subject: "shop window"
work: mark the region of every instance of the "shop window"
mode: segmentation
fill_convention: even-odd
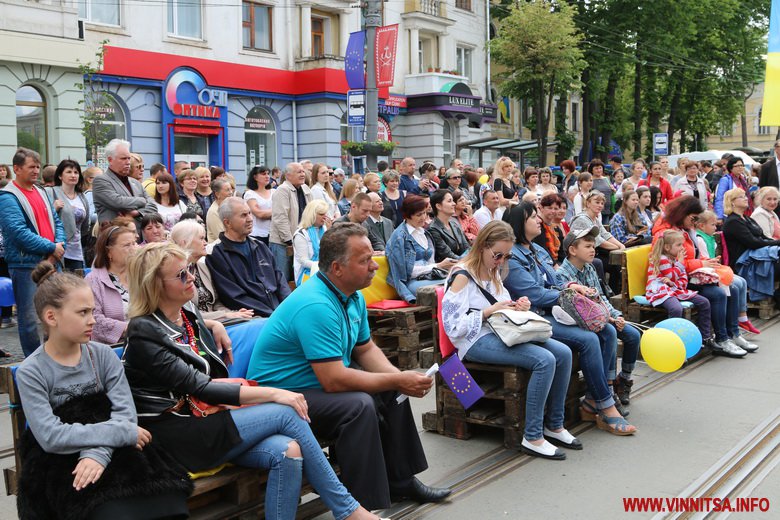
[[[242,22],[243,48],[268,51],[273,51],[273,26],[272,22],[273,8],[270,6],[244,1],[242,4]]]
[[[452,126],[450,122],[445,120],[443,124],[443,139],[442,144],[444,165],[449,165],[452,160],[453,156],[453,131]]]
[[[126,118],[124,112],[113,96],[104,92],[99,92],[89,98],[97,105],[92,108],[88,108],[85,102],[85,109],[89,110],[93,124],[92,139],[87,140],[94,142],[98,152],[109,142],[114,139],[118,139],[127,140]],[[93,151],[87,142],[87,147],[86,156],[87,160],[96,160],[93,156]]]
[[[456,49],[457,67],[457,71],[459,75],[467,77],[470,83],[472,75],[472,54],[473,52],[471,48],[462,47],[458,46]]]
[[[120,4],[119,0],[77,0],[79,18],[86,20],[93,23],[116,26],[120,26]]]
[[[197,39],[202,39],[202,11],[201,0],[167,0],[168,22],[168,33],[173,36]]]
[[[455,7],[466,10],[471,11],[472,9],[472,1],[470,0],[455,0]]]
[[[245,132],[246,160],[247,172],[255,166],[267,166],[270,168],[277,166],[277,139],[275,125],[273,118],[266,109],[259,107],[255,107],[249,111],[246,117],[244,126]]]
[[[39,153],[43,164],[47,163],[47,131],[46,102],[41,92],[34,87],[25,84],[16,91],[16,112],[17,146],[31,149]]]
[[[347,113],[345,112],[340,120],[340,141],[345,141],[352,140],[350,130],[348,124]]]

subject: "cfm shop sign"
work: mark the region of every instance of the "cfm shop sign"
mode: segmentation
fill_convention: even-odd
[[[209,88],[204,79],[199,73],[191,69],[184,68],[176,70],[168,79],[164,89],[165,103],[169,111],[176,116],[193,117],[213,119],[221,119],[222,115],[221,107],[227,107],[228,101],[228,95],[227,91]]]

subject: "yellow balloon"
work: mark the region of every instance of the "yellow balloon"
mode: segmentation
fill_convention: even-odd
[[[484,185],[487,184],[488,184],[489,180],[490,177],[486,174],[483,174],[478,180],[479,183]]]
[[[656,328],[645,331],[642,337],[640,346],[642,357],[652,369],[663,373],[673,372],[679,369],[685,361],[686,357],[685,345],[680,337],[670,330]]]

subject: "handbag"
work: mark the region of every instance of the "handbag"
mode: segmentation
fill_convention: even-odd
[[[594,332],[600,332],[610,320],[610,313],[598,295],[593,298],[585,296],[570,288],[561,291],[559,297],[559,306],[569,315],[574,319],[579,327]]]
[[[531,342],[542,343],[550,339],[552,335],[552,325],[545,319],[532,311],[500,310],[490,315],[487,319],[487,325],[496,336],[508,347]],[[497,302],[496,298],[475,281],[469,272],[465,270],[459,270],[453,274],[453,278],[458,274],[463,274],[480,289],[483,295],[492,306]]]
[[[236,406],[220,404],[214,405],[208,403],[188,394],[184,399],[189,406],[194,417],[202,418],[219,412],[236,409],[249,405]],[[249,380],[242,378],[216,378],[211,381],[219,383],[238,383],[242,386],[258,386],[258,382],[253,380]]]

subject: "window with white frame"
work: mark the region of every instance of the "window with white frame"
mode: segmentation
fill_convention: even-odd
[[[273,27],[272,18],[274,9],[270,6],[247,1],[242,1],[242,32],[243,48],[248,49],[269,51],[273,51]]]
[[[457,71],[459,75],[467,77],[471,82],[472,72],[472,49],[470,48],[458,46],[456,49],[456,59]]]
[[[94,23],[116,26],[120,26],[120,4],[119,0],[77,0],[79,18]]]
[[[428,71],[429,72],[433,72],[435,67],[436,60],[434,58],[435,43],[433,37],[428,35],[424,36],[420,35],[418,43],[419,71],[421,73]]]
[[[202,39],[202,7],[201,0],[167,0],[167,9],[168,13],[167,28],[169,34],[174,36],[197,39]]]
[[[771,127],[769,126],[762,126],[761,123],[762,112],[762,108],[760,108],[758,112],[756,122],[758,130],[758,132],[757,130],[758,135],[769,135],[771,132]]]
[[[470,0],[455,0],[455,7],[466,10],[471,11],[472,9],[472,1]]]
[[[446,119],[443,123],[443,138],[442,142],[443,156],[443,164],[448,165],[452,161],[453,155],[453,149],[452,145],[453,141],[452,130],[452,124],[448,121]]]

